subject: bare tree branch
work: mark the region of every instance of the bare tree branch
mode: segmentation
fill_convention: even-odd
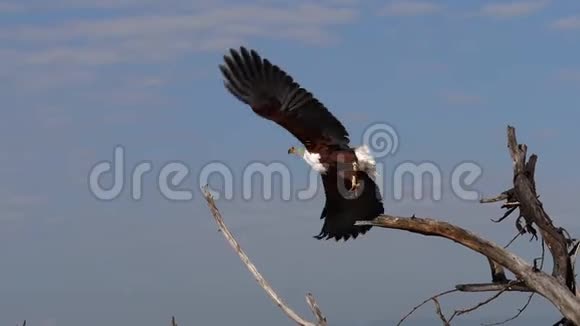
[[[504,288],[499,291],[495,294],[487,299],[481,302],[476,305],[469,308],[460,309],[455,311],[451,317],[449,318],[449,322],[451,322],[456,316],[460,316],[464,314],[472,312],[490,303],[496,299],[502,294],[510,289],[512,286],[517,285],[518,281],[512,281],[509,283],[504,285]]]
[[[569,253],[571,264],[573,270],[573,274],[576,275],[576,261],[578,253],[580,250],[580,240],[576,240],[578,241],[573,242],[571,246],[572,248]],[[576,295],[580,297],[580,291],[577,287],[576,290]]]
[[[522,308],[519,308],[517,314],[505,320],[499,322],[484,324],[482,325],[486,326],[493,326],[502,325],[514,320],[518,318],[526,309],[529,305],[531,301],[531,300],[535,294],[533,291],[528,297],[527,301],[526,302]]]
[[[464,284],[460,284],[456,285],[456,290],[463,292],[494,292],[498,291],[517,292],[533,292],[533,290],[527,286],[522,284],[514,284],[512,279],[512,285],[506,286],[510,283],[482,283]]]
[[[440,304],[436,297],[432,299],[434,303],[436,308],[436,312],[439,317],[443,323],[444,326],[450,326],[450,324],[442,312]]]
[[[326,318],[319,307],[312,294],[308,293],[306,297],[307,303],[312,312],[315,316],[317,319],[317,325],[323,326],[327,326],[327,322]]]
[[[498,263],[509,270],[520,279],[531,289],[539,293],[553,303],[561,312],[564,316],[580,325],[580,300],[575,296],[563,285],[550,276],[541,271],[535,271],[533,267],[519,257],[500,246],[467,230],[449,223],[429,218],[410,218],[388,215],[382,215],[371,221],[357,221],[355,225],[370,225],[385,228],[403,230],[428,236],[437,236],[451,240],[479,253]]]
[[[484,198],[480,200],[480,203],[493,203],[503,201],[508,199],[509,197],[510,199],[510,194],[513,193],[513,189],[511,189],[506,191],[505,191],[499,195],[491,198]]]
[[[522,281],[509,281],[508,283],[500,284],[488,283],[490,284],[464,284],[456,285],[455,289],[442,292],[428,298],[415,307],[401,319],[397,325],[399,325],[421,307],[430,301],[434,301],[437,310],[436,312],[445,325],[449,325],[454,318],[467,313],[472,312],[493,301],[503,293],[513,291],[530,292],[531,290],[520,284]],[[446,319],[441,310],[440,304],[437,299],[441,297],[458,291],[463,292],[481,292],[496,291],[498,292],[491,297],[480,303],[472,307],[463,309],[456,310],[449,319]]]
[[[503,283],[508,281],[508,280],[505,274],[504,268],[500,265],[498,264],[494,261],[487,257],[490,267],[492,279],[492,282],[497,283]]]
[[[217,223],[220,230],[233,249],[234,249],[244,264],[259,284],[278,307],[291,319],[299,325],[304,326],[327,326],[327,322],[326,319],[320,310],[313,296],[309,292],[306,297],[307,303],[317,319],[315,324],[304,319],[291,309],[275,291],[263,276],[259,272],[242,249],[237,241],[226,226],[211,194],[207,189],[207,184],[202,190],[213,217]]]
[[[568,244],[564,235],[553,224],[552,220],[544,210],[542,204],[537,197],[534,175],[537,159],[537,155],[532,155],[526,164],[527,146],[524,144],[518,144],[515,132],[515,128],[509,125],[507,130],[508,138],[508,146],[514,165],[514,188],[515,196],[520,203],[519,207],[521,214],[529,224],[533,223],[537,225],[552,255],[554,264],[553,271],[553,276],[562,284],[566,286],[575,294],[575,282],[570,259],[567,249]]]
[[[456,289],[451,289],[453,290],[448,290],[435,295],[430,297],[422,302],[418,305],[416,306],[408,313],[398,322],[397,326],[401,325],[403,322],[417,310],[424,305],[429,302],[435,300],[440,297],[448,294],[453,293],[459,291]]]
[[[398,326],[418,309],[429,301],[433,301],[438,315],[444,325],[449,325],[453,318],[476,310],[492,302],[506,291],[530,292],[528,300],[515,316],[505,321],[489,325],[499,325],[515,319],[527,308],[534,294],[538,293],[552,303],[564,315],[561,324],[580,326],[580,298],[576,296],[575,265],[576,255],[580,249],[580,241],[571,238],[567,231],[560,227],[555,227],[552,220],[544,210],[536,192],[535,173],[537,157],[534,153],[526,163],[527,148],[526,144],[518,144],[513,127],[507,126],[508,149],[513,161],[513,187],[493,198],[481,199],[480,203],[505,202],[501,207],[507,211],[500,219],[491,221],[499,223],[518,209],[519,214],[515,222],[518,233],[507,246],[502,247],[468,230],[450,223],[430,218],[404,217],[383,214],[371,221],[357,221],[354,225],[366,225],[390,229],[403,230],[423,235],[445,238],[481,254],[487,258],[491,272],[492,283],[458,284],[455,289],[443,292],[429,298],[414,308],[398,322]],[[327,321],[310,293],[306,296],[307,302],[317,321],[313,323],[305,320],[288,307],[256,269],[227,228],[206,186],[203,190],[210,210],[220,229],[230,244],[236,251],[242,261],[268,295],[288,317],[300,325],[311,326],[327,326]],[[444,316],[438,298],[452,292],[498,292],[472,307],[456,310],[449,319]],[[533,265],[506,249],[517,237],[529,232],[533,239],[541,237],[542,249],[542,256],[533,260]],[[543,272],[546,245],[553,259],[553,270],[551,275]],[[506,269],[515,275],[516,280],[508,280],[505,273]],[[534,226],[540,228],[538,232]]]
[[[510,240],[506,246],[503,247],[507,249],[518,237],[520,237],[523,233],[522,231],[518,231],[518,233]]]
[[[554,264],[552,275],[548,275],[539,269],[534,261],[533,267],[521,258],[492,242],[482,238],[472,232],[449,223],[428,218],[408,218],[384,214],[371,221],[358,221],[356,225],[369,225],[386,228],[404,230],[415,233],[446,238],[462,245],[487,257],[492,265],[492,280],[494,275],[494,262],[504,267],[514,274],[518,280],[522,280],[527,288],[545,297],[560,311],[567,320],[580,326],[580,300],[576,295],[575,278],[572,265],[571,253],[567,250],[572,241],[566,237],[567,233],[564,229],[555,227],[551,219],[544,210],[537,194],[534,174],[538,156],[532,155],[526,163],[527,145],[517,143],[514,127],[508,126],[507,133],[509,151],[513,161],[514,175],[513,182],[515,187],[492,199],[482,199],[481,202],[496,202],[500,200],[506,200],[509,204],[503,206],[509,210],[500,220],[506,217],[518,207],[520,211],[520,215],[526,222],[524,226],[520,226],[520,218],[515,222],[520,234],[525,230],[537,236],[533,224],[538,226],[542,237],[548,247],[553,258]]]

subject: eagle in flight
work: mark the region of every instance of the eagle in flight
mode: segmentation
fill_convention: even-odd
[[[249,50],[242,46],[239,50],[229,49],[229,55],[224,55],[224,63],[219,65],[224,78],[224,86],[233,96],[251,108],[254,113],[263,118],[274,122],[284,128],[301,142],[305,147],[291,147],[287,153],[300,156],[315,170],[320,173],[326,197],[325,204],[320,217],[324,221],[321,232],[313,238],[320,239],[331,239],[347,241],[350,237],[354,238],[370,230],[371,226],[354,225],[357,220],[371,220],[384,213],[384,209],[380,192],[374,180],[376,173],[375,161],[366,145],[353,148],[349,144],[349,135],[344,126],[310,92],[303,88],[288,74],[279,67],[260,55],[254,50]]]

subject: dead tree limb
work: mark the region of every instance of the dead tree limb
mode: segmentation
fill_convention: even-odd
[[[507,283],[483,283],[463,284],[459,284],[454,287],[459,291],[464,292],[493,292],[497,291],[520,292],[530,292],[534,291],[527,286],[520,284],[513,284]]]
[[[492,282],[497,283],[505,283],[509,282],[505,274],[504,268],[500,265],[498,264],[494,261],[489,258],[487,258],[490,266]]]
[[[512,281],[507,284],[503,285],[503,288],[497,292],[497,293],[483,301],[480,302],[472,307],[460,309],[455,310],[455,311],[449,319],[448,321],[449,323],[457,316],[458,316],[472,312],[492,302],[505,292],[511,290],[511,286],[517,285],[518,281]]]
[[[393,216],[385,214],[372,221],[358,221],[356,225],[370,225],[384,228],[397,229],[430,236],[436,236],[448,239],[479,253],[487,257],[491,267],[493,284],[481,285],[459,285],[457,289],[486,291],[499,291],[502,283],[506,281],[504,272],[497,265],[507,269],[513,273],[519,281],[523,281],[522,287],[514,290],[538,293],[551,302],[562,314],[568,323],[580,324],[580,299],[576,295],[576,287],[573,263],[578,249],[575,242],[567,237],[565,229],[555,227],[552,220],[544,210],[536,192],[535,173],[537,157],[534,153],[526,163],[527,148],[526,144],[518,144],[514,127],[508,126],[507,130],[508,148],[513,161],[514,176],[512,188],[491,199],[481,199],[482,204],[505,200],[503,207],[509,210],[498,222],[504,219],[516,209],[520,209],[520,215],[525,221],[525,226],[521,228],[519,217],[516,224],[520,233],[526,231],[536,235],[534,225],[538,226],[543,240],[547,245],[554,262],[552,275],[547,274],[535,265],[531,265],[518,256],[470,231],[443,221],[427,218]]]
[[[511,190],[505,191],[499,195],[494,197],[481,199],[480,202],[481,203],[493,203],[503,201],[508,199],[509,197],[510,199],[510,193],[514,192],[513,191],[513,189],[509,189]]]
[[[568,242],[563,232],[554,226],[552,220],[545,211],[542,204],[537,197],[534,176],[537,159],[537,155],[533,154],[526,163],[527,147],[525,144],[518,144],[514,127],[508,126],[508,146],[514,165],[514,195],[520,203],[519,205],[520,213],[529,224],[534,224],[538,226],[541,234],[547,245],[552,255],[554,265],[552,275],[561,283],[566,286],[575,294],[575,282],[570,257],[568,254]]]
[[[306,300],[310,308],[317,320],[315,323],[305,320],[290,308],[283,300],[273,289],[267,281],[260,273],[242,249],[237,241],[227,227],[216,205],[214,200],[206,186],[203,188],[204,196],[210,209],[211,213],[218,225],[219,229],[231,246],[236,252],[244,264],[259,284],[278,307],[291,319],[299,325],[304,326],[327,326],[326,318],[321,311],[312,294],[308,293],[306,297]]]
[[[431,301],[434,301],[438,303],[437,298],[439,298],[448,294],[450,294],[459,291],[456,289],[451,289],[453,290],[448,290],[437,294],[430,297],[422,302],[418,305],[416,306],[408,313],[398,322],[397,326],[401,325],[405,320],[421,307]]]
[[[517,313],[513,316],[509,318],[499,322],[482,324],[484,326],[493,326],[502,325],[507,323],[516,319],[526,310],[530,303],[533,297],[533,296],[537,293],[533,292],[528,296],[526,303],[520,308],[519,308]]]
[[[395,216],[387,214],[382,215],[371,221],[357,221],[355,225],[367,225],[384,228],[409,231],[413,233],[444,238],[455,242],[486,257],[491,271],[492,283],[460,284],[454,289],[431,297],[417,306],[399,322],[399,324],[420,307],[431,300],[435,303],[437,313],[444,324],[448,325],[455,316],[473,311],[493,301],[504,292],[509,291],[530,292],[529,299],[525,306],[518,310],[518,314],[509,320],[517,318],[528,305],[533,295],[537,293],[552,303],[562,314],[561,324],[580,326],[580,298],[576,296],[576,284],[574,270],[576,255],[580,250],[580,242],[571,238],[565,229],[554,226],[552,220],[544,210],[536,192],[535,175],[537,157],[534,153],[526,162],[527,146],[523,144],[517,144],[514,127],[508,126],[507,130],[508,146],[513,162],[513,187],[490,199],[481,199],[482,204],[506,200],[502,207],[508,211],[498,220],[493,222],[499,223],[515,211],[520,210],[516,223],[518,234],[531,233],[534,237],[538,236],[535,226],[539,228],[539,234],[542,238],[542,256],[539,268],[536,259],[532,265],[503,247],[468,230],[444,221],[428,218]],[[212,197],[207,189],[203,189],[209,208],[221,231],[260,285],[286,315],[300,325],[315,326],[327,326],[326,319],[318,307],[312,296],[308,294],[307,301],[317,320],[315,324],[302,318],[287,306],[260,274],[236,241],[225,225]],[[438,298],[447,293],[460,292],[498,292],[497,294],[470,308],[458,310],[448,320],[442,313]],[[542,269],[544,258],[544,243],[546,244],[554,262],[552,274],[545,273]],[[515,275],[516,280],[509,280],[505,274],[505,268]]]
[[[490,303],[496,299],[502,294],[506,291],[507,287],[503,288],[505,289],[499,291],[492,296],[477,304],[471,307],[462,309],[456,310],[453,315],[450,319],[450,321],[456,316],[460,316],[460,315],[475,311],[476,310],[485,305]]]
[[[571,293],[569,289],[559,282],[553,277],[541,271],[536,271],[532,266],[518,256],[508,251],[502,247],[467,230],[449,223],[428,218],[422,218],[416,217],[412,218],[387,215],[382,215],[371,221],[357,221],[356,225],[371,225],[385,228],[403,230],[428,236],[436,236],[448,239],[477,252],[491,259],[512,272],[519,279],[523,280],[529,288],[543,296],[555,305],[565,317],[580,325],[580,299]]]
[[[442,311],[441,306],[437,298],[433,298],[433,301],[435,305],[437,315],[438,315],[444,326],[450,326],[450,324],[449,322],[444,315]]]

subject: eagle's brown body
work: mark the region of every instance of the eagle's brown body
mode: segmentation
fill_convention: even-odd
[[[366,233],[371,226],[354,226],[356,220],[370,220],[384,212],[380,191],[365,166],[367,162],[360,162],[356,150],[349,145],[349,135],[343,125],[310,93],[293,80],[289,75],[277,66],[262,58],[254,51],[241,47],[239,51],[230,50],[230,56],[224,56],[225,65],[219,65],[226,80],[224,84],[230,93],[242,102],[250,106],[254,113],[263,118],[274,122],[283,127],[303,143],[310,154],[319,155],[318,160],[325,168],[321,173],[326,199],[321,216],[325,221],[320,234],[314,237],[320,239],[324,238],[347,239]]]

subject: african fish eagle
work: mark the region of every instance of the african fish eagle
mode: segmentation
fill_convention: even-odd
[[[243,46],[238,50],[232,49],[224,57],[225,63],[218,65],[224,77],[224,86],[233,96],[250,107],[254,113],[283,127],[301,142],[306,148],[291,147],[287,152],[300,156],[314,169],[320,173],[326,197],[325,204],[320,217],[324,221],[321,232],[313,238],[320,239],[331,239],[347,241],[351,236],[355,238],[360,234],[365,234],[372,227],[354,225],[357,220],[371,220],[384,212],[380,191],[373,179],[375,175],[375,162],[367,146],[353,147],[349,146],[349,135],[345,128],[310,92],[303,88],[283,70],[258,54],[255,50],[248,50]]]

